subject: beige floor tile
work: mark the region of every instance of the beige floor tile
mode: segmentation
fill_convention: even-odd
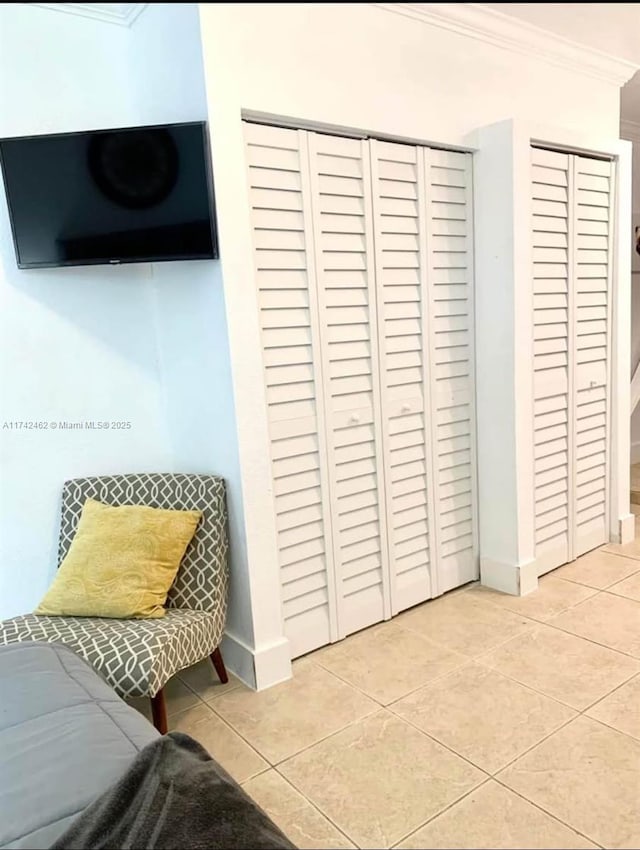
[[[197,664],[183,670],[178,675],[179,679],[184,683],[202,699],[208,701],[237,688],[246,686],[232,674],[228,673],[229,682],[225,684],[221,683],[209,659],[205,659]]]
[[[480,783],[487,776],[386,710],[381,711],[349,727],[282,764],[279,769],[301,792],[324,812],[354,843],[363,848],[388,848]]]
[[[539,621],[545,621],[565,610],[572,607],[597,592],[595,589],[558,578],[552,575],[548,575],[541,578],[537,590],[531,593],[521,597],[499,592],[486,587],[479,586],[468,592],[473,595],[528,618]]]
[[[576,715],[575,711],[512,680],[491,669],[473,664],[460,669],[413,693],[393,705],[392,710],[485,771],[493,774]]]
[[[640,740],[640,676],[638,676],[619,688],[587,711],[587,715],[639,740]]]
[[[414,631],[431,640],[451,650],[471,657],[478,656],[512,637],[532,627],[534,622],[478,598],[474,591],[468,591],[452,597],[433,600],[400,615],[395,621],[398,626]]]
[[[136,698],[129,698],[125,700],[127,704],[134,708],[151,722],[152,720],[151,704],[149,698],[143,697]]]
[[[387,623],[382,626],[359,633],[314,655],[314,662],[329,670],[383,704],[388,704],[435,678],[467,662],[467,658],[429,641],[418,634],[401,628],[392,623]]]
[[[303,796],[274,769],[272,769],[244,783],[244,789],[271,818],[295,846],[303,850],[327,850],[335,848],[354,848],[353,844]]]
[[[624,580],[613,585],[607,589],[607,592],[628,598],[640,602],[640,571]]]
[[[636,523],[636,535],[634,540],[626,544],[618,544],[610,543],[606,545],[602,551],[610,552],[630,558],[640,559],[640,537],[638,533],[638,523]]]
[[[640,846],[636,843],[640,838],[640,742],[583,716],[576,719],[508,767],[499,776],[500,781],[602,846],[612,848]]]
[[[640,565],[637,560],[616,554],[604,549],[600,549],[582,556],[573,562],[553,571],[553,576],[599,589],[604,589],[615,583],[640,570]]]
[[[640,671],[640,665],[636,660],[578,637],[541,624],[534,630],[513,639],[488,655],[483,656],[480,662],[532,688],[579,710],[583,710],[610,692]]]
[[[184,732],[195,739],[239,782],[243,782],[268,768],[267,762],[218,717],[207,704],[199,702],[199,704],[171,717],[168,722],[170,730]]]
[[[359,719],[377,710],[378,705],[355,689],[306,659],[295,665],[293,679],[260,692],[238,689],[221,696],[210,705],[267,759],[275,764]]]
[[[167,684],[164,690],[168,717],[172,716],[200,703],[200,698],[177,677],[173,677]],[[151,702],[148,697],[140,697],[138,698],[131,698],[125,701],[137,710],[152,722]]]
[[[168,717],[176,714],[200,703],[200,698],[175,675],[167,684],[164,689]]]
[[[491,779],[396,847],[408,850],[434,850],[438,848],[489,850],[513,850],[517,848],[527,848],[531,850],[575,850],[598,847],[574,831]]]
[[[550,621],[549,625],[559,628],[640,659],[640,602],[607,593],[600,593]]]

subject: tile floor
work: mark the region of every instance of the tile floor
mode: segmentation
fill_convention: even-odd
[[[198,739],[300,848],[640,848],[640,536],[628,546],[607,546],[545,576],[536,592],[524,598],[509,597],[474,585],[428,603],[295,662],[293,680],[256,694],[236,680],[221,687],[207,662],[183,672],[168,687],[169,725]]]

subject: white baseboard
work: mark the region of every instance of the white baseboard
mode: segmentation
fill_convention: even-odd
[[[535,559],[520,565],[516,565],[481,557],[480,564],[481,584],[496,590],[516,596],[523,596],[537,589],[538,583],[537,565]]]
[[[635,538],[635,515],[631,513],[625,516],[620,518],[618,522],[618,532],[616,538],[613,542],[624,544],[632,542]]]
[[[635,464],[640,462],[640,442],[632,442],[631,445],[631,464]]]
[[[289,642],[286,638],[282,638],[271,645],[256,650],[254,657],[256,685],[256,690],[262,690],[292,678],[291,652]]]
[[[229,632],[225,632],[221,646],[225,667],[249,687],[255,690],[262,690],[291,678],[291,662],[289,642],[284,638],[271,645],[255,650],[250,648],[241,640]]]
[[[256,686],[254,662],[254,652],[239,639],[229,632],[225,632],[221,644],[221,650],[226,668],[248,686],[254,690]]]

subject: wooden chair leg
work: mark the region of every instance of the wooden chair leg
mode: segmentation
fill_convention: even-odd
[[[168,729],[166,706],[164,694],[162,689],[153,697],[151,697],[151,706],[152,710],[153,724],[158,731],[163,735],[167,733]]]
[[[211,660],[221,683],[224,684],[228,682],[228,676],[219,647],[218,646],[211,655]]]

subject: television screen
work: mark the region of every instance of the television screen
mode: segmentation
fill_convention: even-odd
[[[204,123],[178,124],[4,139],[0,141],[0,154],[18,266],[24,268],[114,263],[216,258],[218,254],[206,128]]]

